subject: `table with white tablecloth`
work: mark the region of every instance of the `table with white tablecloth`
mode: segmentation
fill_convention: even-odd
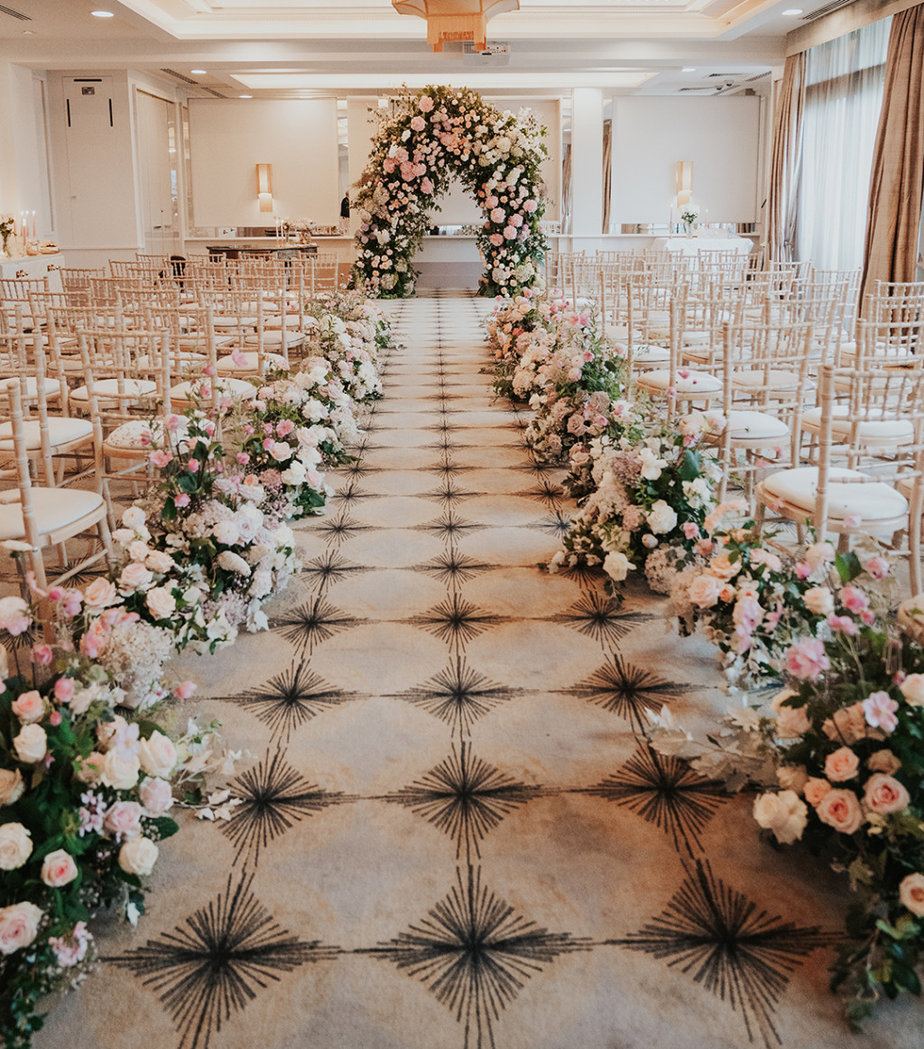
[[[704,237],[693,235],[656,238],[649,247],[653,249],[686,255],[695,255],[701,250],[711,250],[734,251],[741,255],[749,254],[754,244],[750,239],[739,237]]]

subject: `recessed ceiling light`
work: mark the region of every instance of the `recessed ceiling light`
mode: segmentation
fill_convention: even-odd
[[[241,94],[240,93],[239,98],[244,99],[249,99],[253,97],[251,94]]]
[[[803,13],[803,9],[793,8],[782,11],[782,15],[787,17],[791,17],[800,15]]]
[[[206,70],[202,69],[191,69],[190,72],[194,75],[206,75]]]
[[[681,72],[688,73],[696,72],[696,67],[683,67]]]
[[[91,11],[91,15],[95,17],[102,18],[110,18],[114,17],[114,13],[110,11],[101,9]]]

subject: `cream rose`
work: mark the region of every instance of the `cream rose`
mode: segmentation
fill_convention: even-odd
[[[782,844],[790,844],[800,838],[807,823],[807,807],[793,790],[784,790],[778,793],[765,793],[754,800],[753,815],[759,826],[772,831],[778,842]]]
[[[62,848],[48,854],[44,859],[41,870],[41,879],[47,885],[54,888],[60,888],[72,882],[78,876],[78,869],[72,856]]]
[[[867,761],[867,765],[871,771],[884,773],[891,776],[901,768],[901,761],[893,752],[887,749],[880,749],[871,754]]]
[[[0,909],[0,954],[9,955],[31,944],[35,940],[43,913],[39,908],[27,900]]]
[[[138,757],[133,757],[126,759],[121,756],[118,749],[114,749],[107,752],[103,759],[100,779],[105,784],[117,790],[125,790],[130,789],[136,785],[140,770],[140,763]]]
[[[92,608],[102,608],[118,602],[118,595],[115,587],[111,581],[100,577],[93,581],[84,592],[84,600],[86,605]]]
[[[784,790],[791,790],[798,794],[802,793],[809,778],[806,770],[804,766],[788,766],[784,765],[777,768],[777,781]]]
[[[864,821],[863,813],[856,795],[851,791],[832,787],[825,795],[816,807],[816,814],[821,821],[843,834],[852,834],[858,830]]]
[[[11,871],[22,867],[33,851],[33,845],[30,833],[26,827],[19,822],[0,825],[0,870]]]
[[[807,609],[814,614],[827,616],[833,612],[834,608],[834,600],[832,592],[826,587],[820,586],[807,589],[803,597],[803,601]]]
[[[173,558],[168,554],[164,552],[155,550],[150,552],[147,556],[145,563],[146,567],[153,572],[160,573],[166,573],[175,563]]]
[[[728,581],[740,572],[742,565],[740,558],[732,562],[728,553],[721,553],[711,559],[708,569],[709,573],[721,580]]]
[[[856,754],[848,747],[842,747],[828,755],[825,761],[825,772],[828,779],[833,782],[843,782],[856,777],[859,767],[859,760]]]
[[[12,712],[25,724],[33,723],[41,720],[45,712],[44,702],[37,690],[31,690],[20,695],[11,705]]]
[[[150,874],[157,860],[159,852],[157,845],[151,840],[145,837],[135,837],[124,843],[121,847],[118,857],[119,866],[126,873],[138,876],[146,876]]]
[[[822,800],[833,787],[826,779],[815,777],[809,777],[806,782],[803,788],[803,794],[807,802],[814,807],[818,806]]]
[[[918,873],[913,873],[904,877],[899,886],[899,894],[902,905],[914,915],[918,917],[924,916],[924,874]]]
[[[711,575],[700,575],[693,581],[688,590],[688,595],[692,604],[699,608],[709,608],[715,605],[724,586],[723,580]]]
[[[628,559],[623,553],[616,551],[611,551],[606,557],[603,564],[603,568],[607,575],[616,582],[620,582],[626,579],[629,570],[634,567]]]
[[[775,697],[770,705],[777,715],[776,735],[782,739],[796,738],[801,736],[810,729],[811,725],[803,707],[784,706],[784,702],[797,694],[789,690],[784,690]]]
[[[924,674],[909,674],[898,687],[908,704],[912,706],[924,706]]]
[[[165,779],[148,777],[143,780],[139,792],[141,802],[148,813],[155,816],[165,813],[172,807],[174,800],[170,784]]]
[[[170,738],[156,730],[150,737],[139,741],[139,756],[141,767],[149,776],[168,778],[177,763],[177,750]]]
[[[47,751],[47,737],[43,728],[37,724],[26,724],[12,741],[17,756],[20,761],[27,764],[34,764],[43,760]]]
[[[145,602],[146,606],[156,620],[168,619],[176,609],[176,602],[169,587],[156,587],[147,592]]]
[[[238,526],[234,521],[228,520],[224,520],[218,522],[213,528],[212,533],[217,542],[229,546],[236,545],[240,539],[240,534]]]
[[[141,563],[133,562],[125,567],[122,571],[119,578],[119,583],[120,587],[126,590],[136,590],[145,586],[152,581],[152,573]]]
[[[905,810],[910,805],[910,796],[905,786],[888,774],[876,773],[867,780],[863,802],[867,808],[879,815],[887,815]]]
[[[24,794],[24,781],[19,770],[0,769],[0,806],[12,805]]]
[[[647,515],[647,523],[652,532],[656,534],[666,534],[675,528],[678,518],[673,508],[665,500],[657,500]]]

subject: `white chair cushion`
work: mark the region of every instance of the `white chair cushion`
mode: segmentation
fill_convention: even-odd
[[[789,390],[797,389],[799,383],[799,373],[784,369],[753,370],[744,369],[735,371],[732,377],[732,386],[751,391],[762,389]]]
[[[225,394],[236,399],[255,397],[257,390],[252,384],[240,379],[225,377],[217,380],[217,388],[221,394]],[[180,401],[189,400],[193,389],[197,390],[203,385],[203,379],[192,382],[186,381],[171,388],[171,397]]]
[[[873,418],[864,419],[857,428],[857,437],[872,443],[905,444],[912,442],[914,438],[913,424],[907,419],[883,417],[882,409],[874,409],[869,413]],[[846,438],[850,436],[851,426],[848,406],[835,404],[832,422],[832,433],[835,438]],[[822,412],[820,407],[805,411],[802,418],[805,429],[814,433],[820,432]]]
[[[93,431],[93,426],[90,420],[78,418],[49,417],[47,421],[49,437],[52,447],[65,444],[91,436]],[[23,427],[27,450],[35,450],[41,448],[41,428],[38,420],[26,420]],[[13,448],[12,431],[12,422],[2,422],[0,426],[0,448],[7,450]]]
[[[171,354],[171,365],[173,366],[177,364],[184,365],[188,364],[193,365],[199,365],[207,360],[207,354],[204,352],[200,353],[190,352],[181,352],[177,354]],[[142,370],[147,370],[153,368],[160,369],[160,362],[148,355],[143,355],[135,360],[136,366]]]
[[[239,317],[226,315],[218,315],[213,317],[212,323],[214,328],[228,328],[255,327],[258,322],[257,316],[243,316]]]
[[[670,349],[659,345],[649,344],[637,344],[633,346],[633,360],[637,363],[662,363],[670,360]]]
[[[728,414],[727,426],[732,440],[773,442],[788,438],[789,428],[786,423],[773,415],[754,411],[733,410]],[[704,413],[692,411],[691,415],[698,418],[703,417]]]
[[[711,395],[722,391],[722,382],[718,378],[707,373],[700,373],[687,369],[681,369],[687,373],[685,377],[678,374],[672,377],[670,369],[660,369],[644,373],[638,380],[639,387],[664,392],[671,386],[673,377],[673,387],[678,395]]]
[[[108,447],[128,450],[135,449],[153,449],[163,446],[164,442],[162,439],[155,442],[151,438],[151,424],[144,420],[132,420],[116,428],[106,437],[104,444]],[[184,416],[179,416],[177,428],[174,435],[175,439],[182,439],[188,430],[189,421]]]
[[[615,341],[625,341],[628,337],[628,329],[626,325],[621,324],[617,325],[611,321],[607,321],[604,325],[603,334],[605,338]]]
[[[96,381],[93,385],[93,390],[97,397],[104,400],[136,399],[155,393],[157,389],[156,383],[150,380],[128,379],[124,380],[123,387],[124,393],[120,393],[120,381],[114,378]],[[85,402],[89,397],[88,386],[83,386],[72,391],[71,396],[74,400]]]
[[[681,341],[683,345],[690,346],[700,346],[707,345],[712,342],[713,337],[712,333],[705,331],[691,331],[682,333]]]
[[[264,331],[263,342],[264,346],[278,346],[282,344],[282,329],[272,329]],[[287,345],[292,345],[304,340],[305,336],[303,332],[291,329],[286,329],[286,341]],[[259,336],[255,335],[247,335],[244,340],[245,344],[252,345],[259,343]]]
[[[830,518],[840,520],[855,514],[865,523],[899,518],[908,512],[908,500],[895,488],[882,482],[859,480],[853,483],[837,483],[852,478],[861,479],[868,476],[856,471],[833,467],[829,472],[828,498]],[[817,488],[818,471],[816,467],[800,467],[771,474],[762,483],[762,489],[766,494],[799,508],[803,508],[809,517],[814,510]]]
[[[32,496],[37,526],[42,534],[63,528],[98,509],[104,503],[99,493],[78,489],[32,488]],[[19,502],[0,505],[0,540],[25,539],[25,528]]]
[[[33,399],[37,396],[38,388],[36,376],[27,376],[24,383],[20,384],[23,391],[24,399]],[[47,398],[55,397],[59,394],[61,385],[59,380],[46,377],[44,381],[45,394]],[[6,400],[5,392],[1,395],[3,400]]]
[[[218,358],[217,367],[219,374],[233,374],[238,372],[249,373],[257,372],[259,365],[259,353],[255,351],[243,351],[241,355],[244,359],[243,363],[239,365],[235,362],[232,356]],[[275,368],[286,368],[286,361],[281,355],[270,353],[263,353],[264,368],[267,370]]]

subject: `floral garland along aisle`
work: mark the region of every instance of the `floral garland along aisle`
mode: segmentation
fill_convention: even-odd
[[[321,512],[328,492],[321,470],[348,459],[347,446],[359,441],[356,406],[381,395],[377,356],[391,341],[388,324],[362,296],[334,294],[315,304],[302,325],[309,334],[308,357],[297,371],[272,377],[243,402],[222,398],[217,413],[205,408],[215,377],[207,373],[195,382],[201,403],[180,414],[152,419],[143,434],[160,481],[140,504],[127,508],[114,535],[119,563],[87,586],[32,590],[51,621],[42,625],[22,597],[0,598],[0,629],[10,635],[10,646],[0,648],[0,872],[0,1042],[9,1049],[26,1049],[43,1021],[37,1009],[44,995],[79,983],[96,961],[92,924],[101,907],[117,908],[134,924],[144,909],[145,880],[157,862],[160,842],[179,829],[169,814],[175,803],[202,806],[206,776],[230,773],[235,757],[218,746],[215,724],[203,725],[158,702],[169,696],[163,666],[176,649],[214,650],[233,641],[239,628],[256,631],[269,625],[261,605],[284,586],[297,565],[289,519]],[[172,689],[175,699],[188,699],[194,687],[187,681]],[[43,626],[50,626],[53,642],[30,640]],[[214,805],[224,801],[224,792],[206,799]]]
[[[881,998],[920,993],[924,960],[924,648],[901,633],[892,612],[894,581],[889,561],[872,541],[855,543],[853,553],[838,555],[830,543],[817,541],[790,556],[757,535],[752,522],[727,523],[747,509],[742,501],[716,506],[714,487],[718,475],[705,436],[721,433],[725,419],[713,412],[687,414],[667,425],[665,409],[644,401],[626,386],[620,365],[626,347],[608,345],[595,334],[593,317],[560,298],[537,301],[528,292],[510,302],[499,302],[486,327],[498,392],[536,410],[525,436],[538,459],[569,464],[565,487],[580,501],[563,546],[548,567],[600,566],[616,599],[630,571],[643,567],[651,588],[671,595],[671,609],[682,635],[698,629],[717,647],[729,685],[744,696],[705,742],[676,725],[667,707],[651,719],[650,740],[656,750],[688,761],[695,772],[732,790],[755,789],[754,820],[778,847],[803,841],[846,878],[853,898],[846,917],[847,940],[833,967],[831,983],[845,998],[847,1021],[856,1028]],[[756,692],[751,706],[747,688],[782,684],[769,706]]]
[[[417,92],[406,92],[391,100],[391,109],[381,117],[367,165],[358,183],[355,200],[359,216],[354,284],[371,296],[400,298],[413,295],[417,274],[411,264],[430,223],[430,214],[455,175],[475,198],[485,217],[476,239],[485,266],[478,291],[485,295],[514,295],[534,284],[546,242],[539,225],[545,206],[540,166],[548,152],[542,140],[545,131],[527,110],[515,115],[501,111],[472,90],[432,86]]]

